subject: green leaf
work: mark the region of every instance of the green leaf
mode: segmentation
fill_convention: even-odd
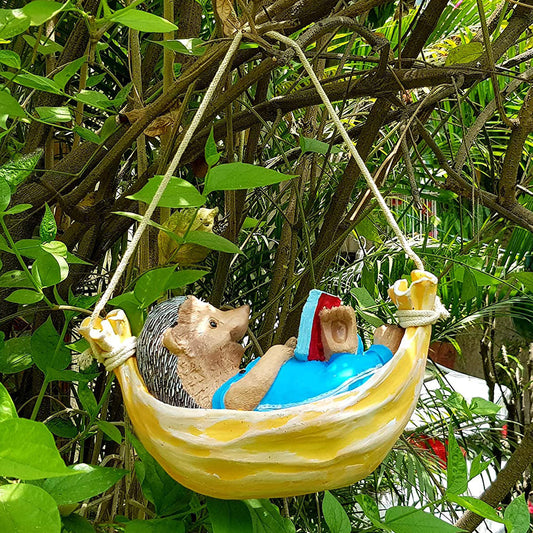
[[[126,85],[120,90],[115,98],[110,102],[115,109],[119,109],[123,106],[127,99],[133,87],[133,83],[131,82]]]
[[[182,239],[181,237],[182,242],[192,244],[197,244],[213,250],[215,250],[233,254],[244,254],[237,245],[225,238],[213,233],[197,231],[189,231]]]
[[[90,465],[81,463],[68,468],[72,473],[64,477],[57,477],[43,481],[40,486],[50,494],[55,500],[58,505],[65,505],[80,502],[104,492],[114,485],[128,473],[127,470]]]
[[[18,270],[13,270],[0,275],[0,287],[13,288],[32,288],[33,286],[31,281],[26,272]]]
[[[33,360],[40,370],[46,374],[48,368],[52,368],[58,370],[63,370],[70,364],[71,360],[70,352],[63,343],[53,324],[50,315],[47,320],[34,332],[31,338],[31,350]]]
[[[140,303],[134,295],[133,292],[127,292],[110,300],[109,303],[114,306],[121,309],[126,313],[133,335],[139,335],[144,322],[144,315]]]
[[[32,304],[36,303],[40,301],[44,298],[43,294],[33,290],[25,289],[18,289],[13,292],[6,297],[5,300],[13,303],[25,305]]]
[[[127,8],[115,11],[109,19],[112,22],[116,22],[132,29],[148,33],[157,32],[163,33],[177,30],[177,26],[165,19],[154,14],[139,10]]]
[[[342,506],[334,496],[329,491],[325,491],[322,506],[323,515],[331,533],[350,533],[352,529],[348,515]]]
[[[166,289],[167,284],[174,271],[176,266],[159,268],[147,272],[141,276],[135,284],[134,295],[139,302],[142,308],[146,308],[152,303],[156,301]]]
[[[30,19],[30,25],[34,26],[38,26],[42,24],[53,17],[62,10],[68,4],[63,4],[47,0],[35,0],[25,5],[22,10]]]
[[[65,465],[56,447],[53,436],[43,423],[21,418],[13,418],[0,422],[0,476],[19,478],[23,480],[32,480],[69,475],[72,473]]]
[[[362,509],[366,517],[370,519],[370,520],[374,526],[380,528],[382,524],[377,504],[374,499],[369,496],[365,494],[358,494],[356,497],[356,501],[358,502]]]
[[[46,243],[51,241],[55,238],[57,231],[57,227],[54,215],[47,203],[45,203],[45,212],[42,220],[40,226],[39,231],[41,242]]]
[[[57,123],[62,123],[69,122],[73,119],[69,107],[36,107],[36,111],[39,115],[40,119],[46,122]]]
[[[20,483],[22,484],[11,484],[0,486],[0,523],[0,531],[12,533],[61,533],[61,521],[59,511],[53,498],[42,489],[34,485]]]
[[[261,222],[257,219],[252,217],[246,217],[241,227],[241,229],[245,230],[246,229],[254,229],[259,227],[265,223],[266,222],[262,221]]]
[[[75,126],[73,129],[75,133],[77,133],[82,139],[86,140],[95,144],[99,144],[101,141],[100,137],[97,134],[90,130],[86,128],[78,126]]]
[[[16,53],[10,50],[0,50],[0,63],[12,68],[16,69],[20,69],[21,65],[20,56]]]
[[[469,480],[471,480],[484,471],[493,463],[489,460],[484,462],[482,460],[482,455],[480,454],[474,458],[470,467]]]
[[[19,185],[32,173],[41,157],[44,150],[40,149],[35,152],[12,159],[1,167],[0,168],[0,178],[5,179],[10,186],[13,193]]]
[[[61,257],[66,259],[68,255],[68,251],[66,245],[60,241],[53,240],[49,242],[44,242],[41,246],[42,250],[55,256]]]
[[[118,427],[114,425],[107,421],[97,420],[96,423],[99,428],[110,438],[117,443],[121,445],[122,439],[122,435]]]
[[[0,373],[7,374],[14,374],[26,369],[32,365],[31,350],[31,338],[28,334],[23,336],[15,337],[7,340],[0,351]]]
[[[0,422],[5,420],[14,418],[18,418],[17,412],[14,404],[7,390],[4,385],[0,381]]]
[[[297,177],[294,175],[288,175],[280,173],[276,171],[259,166],[236,162],[216,166],[210,170],[206,178],[206,182],[204,194],[220,190],[238,190],[266,186],[279,183]]]
[[[242,501],[248,508],[252,521],[253,533],[269,533],[273,532],[280,533],[295,533],[295,527],[289,518],[283,518],[280,513],[279,508],[266,499],[252,499]]]
[[[103,73],[102,74],[90,76],[87,79],[86,83],[86,87],[93,87],[97,85],[102,81],[105,79],[106,75],[107,74]]]
[[[485,416],[489,416],[496,415],[500,411],[502,407],[498,405],[483,398],[478,397],[474,397],[471,402],[469,408],[472,413],[479,415]]]
[[[300,136],[299,141],[300,146],[302,153],[310,152],[315,153],[326,155],[328,152],[333,153],[339,153],[343,149],[339,146],[332,146],[330,151],[329,149],[330,145],[327,143],[320,141],[316,139]]]
[[[9,185],[6,180],[0,177],[0,212],[4,212],[9,205],[11,199],[11,190]]]
[[[44,252],[42,252],[35,260],[32,266],[32,272],[40,282],[41,287],[47,287],[55,285],[67,278],[69,270],[67,261],[63,257]]]
[[[5,215],[13,215],[21,213],[30,209],[33,207],[31,204],[18,204],[9,209],[4,212]]]
[[[63,90],[67,84],[70,80],[78,71],[81,67],[87,60],[87,56],[82,56],[63,67],[61,71],[54,75],[54,82]]]
[[[23,33],[30,27],[31,21],[30,17],[26,15],[22,9],[0,9],[0,40],[6,40]]]
[[[468,487],[467,465],[466,460],[455,438],[452,427],[449,428],[448,448],[447,475],[447,492],[456,495],[460,495],[466,491]]]
[[[526,502],[524,496],[521,495],[511,501],[505,510],[504,515],[504,519],[510,526],[508,526],[508,533],[527,533],[530,529],[530,515],[527,503]]]
[[[411,533],[415,532],[424,533],[428,532],[435,533],[453,533],[462,531],[462,530],[446,522],[427,512],[411,507],[405,506],[391,507],[386,511],[385,518],[385,525],[395,533]]]
[[[81,90],[79,93],[73,96],[75,100],[80,102],[94,107],[100,109],[104,110],[111,105],[111,103],[105,94],[97,91]]]
[[[36,38],[31,35],[23,35],[23,38],[28,44],[31,48],[36,48],[38,53],[44,55],[48,55],[54,53],[60,53],[63,51],[64,47],[57,43],[53,41],[49,38],[43,39],[38,43]]]
[[[59,437],[70,439],[75,438],[78,434],[78,430],[70,419],[54,418],[46,422],[46,427],[55,435]]]
[[[182,208],[185,207],[199,207],[205,204],[205,199],[192,184],[180,178],[172,177],[157,205],[160,207]],[[131,199],[144,202],[148,204],[152,201],[157,190],[162,181],[163,176],[157,175],[150,179],[146,185],[138,192],[127,197]]]
[[[523,285],[525,290],[533,294],[533,272],[518,272],[513,274],[509,277],[510,281],[515,280]]]
[[[141,520],[133,520],[124,524],[123,526],[126,533],[185,533],[185,525],[183,522],[170,518],[165,518],[161,519]]]
[[[84,382],[80,382],[78,386],[78,397],[81,403],[81,405],[93,418],[97,416],[98,412],[98,404],[94,394],[87,384]]]
[[[151,456],[136,437],[128,432],[128,439],[130,439],[141,461],[135,462],[135,469],[144,495],[150,502],[154,504],[158,516],[163,516],[170,515],[188,508],[192,496],[192,492],[178,483],[167,474],[164,470]]]
[[[205,53],[207,43],[201,39],[197,38],[190,38],[188,39],[180,39],[160,41],[150,41],[163,47],[174,51],[181,54],[187,55],[200,56]]]
[[[351,294],[355,297],[360,307],[364,309],[374,308],[376,305],[376,301],[364,287],[355,287],[350,290]]]
[[[374,274],[374,269],[369,268],[367,264],[364,264],[361,273],[361,282],[363,286],[371,296],[375,293],[376,285]]]
[[[377,243],[381,243],[382,239],[380,234],[376,226],[372,221],[370,216],[366,216],[355,226],[354,230],[356,234],[369,240]]]
[[[11,117],[25,117],[26,113],[15,98],[8,93],[6,89],[2,89],[0,92],[0,115],[8,115]]]
[[[471,43],[462,44],[450,50],[445,62],[445,66],[468,63],[477,60],[483,53],[483,44],[479,42],[469,42]]]
[[[473,497],[467,496],[461,496],[454,494],[447,494],[448,500],[458,504],[467,509],[483,517],[496,522],[502,523],[506,522],[499,515],[496,510],[486,503]]]
[[[43,76],[35,75],[27,72],[23,73],[0,72],[1,76],[19,85],[40,91],[49,92],[55,94],[61,94],[61,88],[52,80]]]
[[[62,517],[63,528],[65,529],[67,533],[95,533],[95,529],[88,520],[75,513],[70,514]]]
[[[178,270],[180,271],[173,272],[168,281],[165,290],[169,290],[181,288],[193,283],[197,281],[210,272],[203,270]]]
[[[101,142],[105,141],[113,132],[117,130],[118,126],[115,115],[111,115],[105,120],[100,132]],[[111,105],[114,102],[110,102]]]
[[[215,165],[219,161],[220,157],[214,137],[214,128],[212,127],[205,145],[204,154],[205,159],[208,166],[211,167]]]
[[[478,288],[476,280],[470,269],[465,269],[463,280],[461,295],[461,302],[466,302],[476,297]]]
[[[222,500],[211,498],[207,498],[207,505],[213,533],[255,533],[253,527],[251,515],[248,509],[244,502],[236,500]]]

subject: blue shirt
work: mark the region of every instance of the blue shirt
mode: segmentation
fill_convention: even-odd
[[[358,350],[357,354],[349,353],[341,353],[333,354],[329,361],[303,361],[293,357],[282,366],[274,382],[255,410],[262,411],[284,408],[311,402],[357,388],[370,378],[376,370],[388,362],[394,356],[388,347],[381,345],[373,345],[364,353],[362,349],[362,343],[359,338]],[[231,385],[244,377],[255,365],[260,359],[258,358],[247,365],[246,369],[242,370],[223,384],[214,394],[212,402],[212,409],[225,409],[224,400],[225,396]]]

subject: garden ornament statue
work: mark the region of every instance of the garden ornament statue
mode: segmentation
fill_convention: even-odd
[[[400,323],[407,321],[405,332],[393,358],[373,373],[367,381],[353,389],[297,406],[263,411],[177,407],[161,401],[149,392],[139,370],[136,357],[127,357],[132,353],[131,332],[123,310],[114,310],[104,319],[97,318],[92,328],[87,318],[79,330],[89,340],[93,354],[116,374],[122,389],[124,402],[136,434],[146,448],[170,475],[184,485],[196,491],[216,498],[247,499],[291,496],[349,485],[369,475],[385,457],[403,431],[414,409],[422,385],[432,325],[445,313],[436,301],[437,279],[431,273],[413,270],[411,285],[405,280],[398,280],[388,292],[399,310]],[[164,330],[176,327],[176,303],[169,300],[169,323]],[[226,345],[219,345],[219,351],[233,345],[235,352],[227,354],[236,361],[238,344],[230,337]],[[240,315],[240,320],[248,316],[248,308],[220,312]],[[299,339],[294,356],[306,351]],[[237,328],[232,331],[234,339],[243,333]],[[203,396],[216,393],[210,385]],[[167,333],[169,346],[176,341]],[[121,355],[121,346],[125,346],[125,355]]]
[[[382,327],[377,336],[379,343],[363,354],[362,343],[357,334],[355,311],[350,307],[340,305],[340,299],[314,289],[303,311],[300,329],[302,339],[295,358],[296,339],[291,338],[283,345],[273,346],[261,357],[254,360],[243,370],[239,370],[245,350],[238,342],[245,335],[248,324],[249,306],[226,311],[221,311],[193,296],[173,298],[157,306],[151,311],[137,343],[137,361],[139,369],[149,391],[160,400],[175,406],[210,408],[226,408],[244,410],[269,410],[294,406],[352,389],[368,380],[374,371],[389,361],[399,345],[403,330],[394,326]],[[309,361],[309,351],[312,347],[313,353]]]
[[[262,411],[177,407],[158,400],[148,390],[138,368],[129,324],[123,311],[115,309],[103,319],[98,316],[115,289],[161,197],[204,114],[240,43],[242,32],[238,30],[205,95],[109,284],[90,317],[83,321],[79,331],[89,340],[92,354],[117,376],[129,416],[138,438],[149,452],[172,477],[192,490],[217,498],[241,499],[295,496],[349,485],[366,477],[380,464],[402,433],[415,407],[423,380],[431,333],[431,325],[446,314],[436,297],[437,278],[424,270],[423,262],[409,244],[325,92],[303,50],[292,40],[276,32],[268,32],[270,36],[292,47],[302,63],[335,125],[402,248],[418,269],[411,273],[411,285],[405,280],[398,280],[388,293],[398,308],[397,318],[405,333],[393,358],[379,369],[363,384],[351,390],[293,407]]]

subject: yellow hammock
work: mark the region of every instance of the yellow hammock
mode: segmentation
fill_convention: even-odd
[[[126,408],[137,436],[149,452],[174,479],[196,492],[221,499],[237,499],[287,497],[346,486],[365,478],[381,463],[403,431],[415,407],[423,379],[431,333],[431,325],[407,328],[399,349],[391,361],[375,373],[371,379],[355,390],[301,406],[265,412],[182,408],[168,405],[154,398],[147,390],[133,356],[114,370],[122,389]],[[416,270],[411,273],[412,285],[405,280],[397,281],[388,294],[400,310],[434,310],[437,279],[425,271]],[[131,336],[128,322],[109,321],[104,328],[99,318],[94,325],[97,331],[111,327],[121,341]],[[91,343],[94,353],[101,353],[106,349],[92,336],[87,318],[79,329]]]

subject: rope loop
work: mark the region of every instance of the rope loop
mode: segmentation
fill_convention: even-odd
[[[100,352],[98,356],[94,354],[93,350],[89,348],[77,356],[77,362],[82,370],[88,368],[94,359],[102,363],[107,371],[110,372],[117,368],[130,358],[136,354],[137,338],[133,336],[125,339],[109,352]]]
[[[416,310],[412,309],[408,310],[397,310],[396,315],[399,325],[403,328],[432,325],[440,320],[449,318],[450,314],[441,302],[439,297],[436,296],[434,307],[432,310]]]

